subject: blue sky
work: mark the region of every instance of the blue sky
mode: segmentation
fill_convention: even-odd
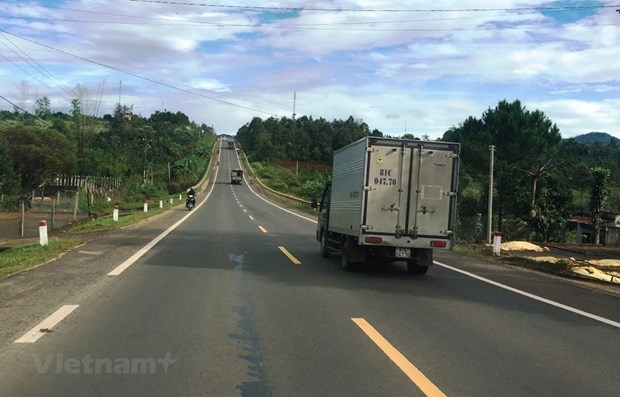
[[[198,123],[213,125],[218,133],[232,133],[255,117],[291,117],[296,92],[295,114],[330,119],[355,118],[390,135],[407,133],[434,138],[473,115],[477,117],[500,101],[519,99],[529,110],[540,109],[569,137],[598,130],[620,137],[620,15],[613,1],[432,1],[349,0],[345,1],[230,1],[159,2],[122,0],[12,1],[0,1],[0,91],[9,101],[31,111],[37,98],[49,96],[54,111],[67,111],[73,98],[82,97],[88,113],[101,115],[112,112],[119,100],[146,117],[158,110],[182,111]],[[12,110],[13,106],[2,100],[0,108]]]

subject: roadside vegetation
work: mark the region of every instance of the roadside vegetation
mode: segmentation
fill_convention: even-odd
[[[16,210],[23,196],[49,196],[59,191],[80,191],[85,196],[94,196],[88,209],[96,213],[99,206],[105,207],[108,200],[123,203],[141,202],[145,199],[165,197],[171,194],[182,192],[189,186],[194,185],[204,173],[213,153],[213,147],[217,137],[211,127],[204,124],[200,125],[190,121],[187,115],[180,112],[158,111],[148,117],[133,113],[133,106],[117,105],[114,113],[98,117],[94,114],[88,100],[83,95],[73,100],[71,114],[50,112],[50,100],[44,97],[37,100],[34,116],[17,109],[13,111],[0,111],[0,204],[4,210]]]
[[[152,203],[175,195],[198,182],[209,164],[217,137],[211,127],[194,123],[182,112],[159,111],[147,117],[134,113],[132,106],[118,105],[113,113],[99,117],[83,88],[77,90],[79,96],[73,101],[71,113],[52,113],[49,98],[37,99],[34,116],[17,108],[12,111],[0,111],[0,210],[16,211],[27,197],[52,195],[56,192],[73,190],[87,201],[79,207],[93,219],[73,229],[78,232],[116,228],[159,213]],[[573,215],[589,216],[593,222],[600,222],[605,213],[620,212],[620,141],[614,138],[605,143],[582,143],[574,139],[563,140],[557,127],[542,111],[526,109],[519,101],[509,102],[504,100],[483,112],[480,118],[472,116],[445,132],[441,140],[461,143],[461,161],[457,226],[457,235],[462,243],[484,241],[487,210],[490,146],[495,147],[493,230],[502,231],[505,239],[550,242],[572,242],[576,237],[568,222]],[[358,119],[332,120],[304,116],[296,119],[283,118],[253,119],[237,131],[236,137],[257,178],[273,189],[307,200],[320,199],[323,187],[330,177],[333,151],[365,136],[389,137]],[[39,261],[28,249],[37,251],[37,246],[22,250],[6,250],[0,254],[0,269],[15,269],[15,261],[23,261],[17,271]],[[47,259],[77,243],[72,241],[51,240],[49,246],[38,249]],[[72,175],[99,182],[86,185],[59,185],[59,175]],[[114,204],[122,209],[118,224],[109,218]],[[141,204],[146,200],[151,202],[151,210],[144,215]],[[405,139],[429,139],[405,133]],[[463,251],[471,251],[463,244]]]
[[[607,142],[582,143],[575,139],[563,139],[557,126],[542,111],[526,109],[518,100],[511,102],[502,100],[495,107],[486,109],[479,118],[472,116],[445,132],[441,140],[461,143],[461,162],[458,197],[457,236],[461,242],[480,242],[486,240],[490,152],[490,146],[494,147],[493,231],[502,231],[504,239],[546,242],[575,242],[576,234],[569,220],[577,214],[596,222],[603,213],[620,213],[620,140],[607,135]],[[305,116],[294,120],[286,118],[254,119],[239,129],[237,139],[261,181],[273,189],[309,200],[313,197],[319,198],[322,187],[329,178],[333,151],[365,136],[388,136],[377,130],[372,130],[361,120],[353,119],[328,121]],[[417,137],[406,133],[406,139],[428,139],[428,136]],[[603,179],[597,178],[600,173],[607,169],[609,177]],[[593,185],[597,185],[597,193],[593,195]]]
[[[0,110],[0,211],[16,214],[22,208],[59,214],[70,214],[76,212],[89,219],[72,228],[74,232],[85,233],[89,231],[122,227],[161,212],[157,205],[160,198],[168,207],[168,200],[196,184],[205,173],[212,156],[217,137],[212,127],[191,122],[182,112],[158,111],[148,117],[135,113],[132,106],[117,105],[113,114],[98,115],[96,101],[90,99],[87,90],[78,85],[74,91],[76,96],[71,102],[70,113],[52,112],[52,103],[48,97],[37,98],[33,115],[16,106],[13,111]],[[50,259],[80,243],[79,237],[56,238],[54,229],[51,224],[49,246],[41,247],[37,244],[18,245],[0,252],[0,277]],[[120,208],[119,222],[115,222],[110,218],[115,205]],[[150,202],[149,213],[142,212],[144,201]]]
[[[330,179],[330,167],[316,163],[304,162],[294,162],[278,160],[270,162],[252,162],[252,168],[262,183],[277,191],[283,192],[306,200],[319,199],[326,182]]]

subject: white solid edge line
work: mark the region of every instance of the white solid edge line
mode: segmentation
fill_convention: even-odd
[[[177,227],[195,213],[195,210],[201,207],[205,203],[206,203],[214,188],[215,183],[213,183],[205,199],[200,202],[195,208],[195,209],[189,212],[182,218],[143,247],[129,258],[119,265],[106,275],[110,276],[116,276],[120,274],[134,263],[170,233]],[[216,173],[216,177],[214,180],[218,177]]]
[[[440,262],[434,261],[434,264],[478,280],[515,293],[543,303],[568,311],[599,322],[618,328],[620,328],[620,322],[618,322],[568,306],[555,301],[538,296],[506,285],[477,275],[454,267]]]
[[[17,343],[34,343],[47,332],[41,331],[42,329],[47,330],[51,329],[76,309],[80,305],[64,305],[59,309],[51,315],[27,332],[21,337],[14,342]]]
[[[316,224],[317,222],[316,220],[300,215],[289,210],[279,206],[269,201],[262,197],[258,194],[251,188],[249,188],[252,193],[257,197],[267,203],[277,208],[290,214],[298,217]]]
[[[245,173],[243,177],[246,184],[246,185],[253,194],[260,199],[269,204],[281,210],[298,217],[316,224],[317,222],[316,220],[303,216],[286,209],[275,204],[269,201],[262,197],[252,189],[245,178]],[[239,163],[239,166],[241,166],[240,160],[238,154],[237,155],[237,159]]]
[[[463,270],[435,261],[434,263],[445,268],[461,273],[468,276],[490,284],[507,290],[527,297],[565,310],[612,326],[620,329],[620,323],[609,319],[586,312],[557,302],[532,294],[517,289],[485,278]],[[271,205],[291,214],[314,223],[317,223],[317,221],[295,213],[279,206],[265,199],[255,192],[246,182],[246,186],[248,186],[249,190],[260,199]]]

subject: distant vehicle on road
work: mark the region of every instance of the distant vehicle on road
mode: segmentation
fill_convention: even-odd
[[[239,169],[232,169],[231,172],[231,184],[239,184],[239,186],[242,182],[243,176],[243,171]]]

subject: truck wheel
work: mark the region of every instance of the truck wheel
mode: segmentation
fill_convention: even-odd
[[[360,267],[360,263],[351,262],[350,255],[350,241],[347,237],[343,243],[341,249],[341,265],[344,271],[357,271]]]
[[[417,264],[417,261],[413,260],[415,261],[408,261],[407,264],[407,269],[409,274],[420,275],[422,275],[426,274],[428,270],[428,266],[421,266]]]
[[[325,258],[329,257],[330,253],[327,246],[327,239],[326,234],[327,234],[325,231],[321,232],[320,241],[320,248],[321,256]]]

